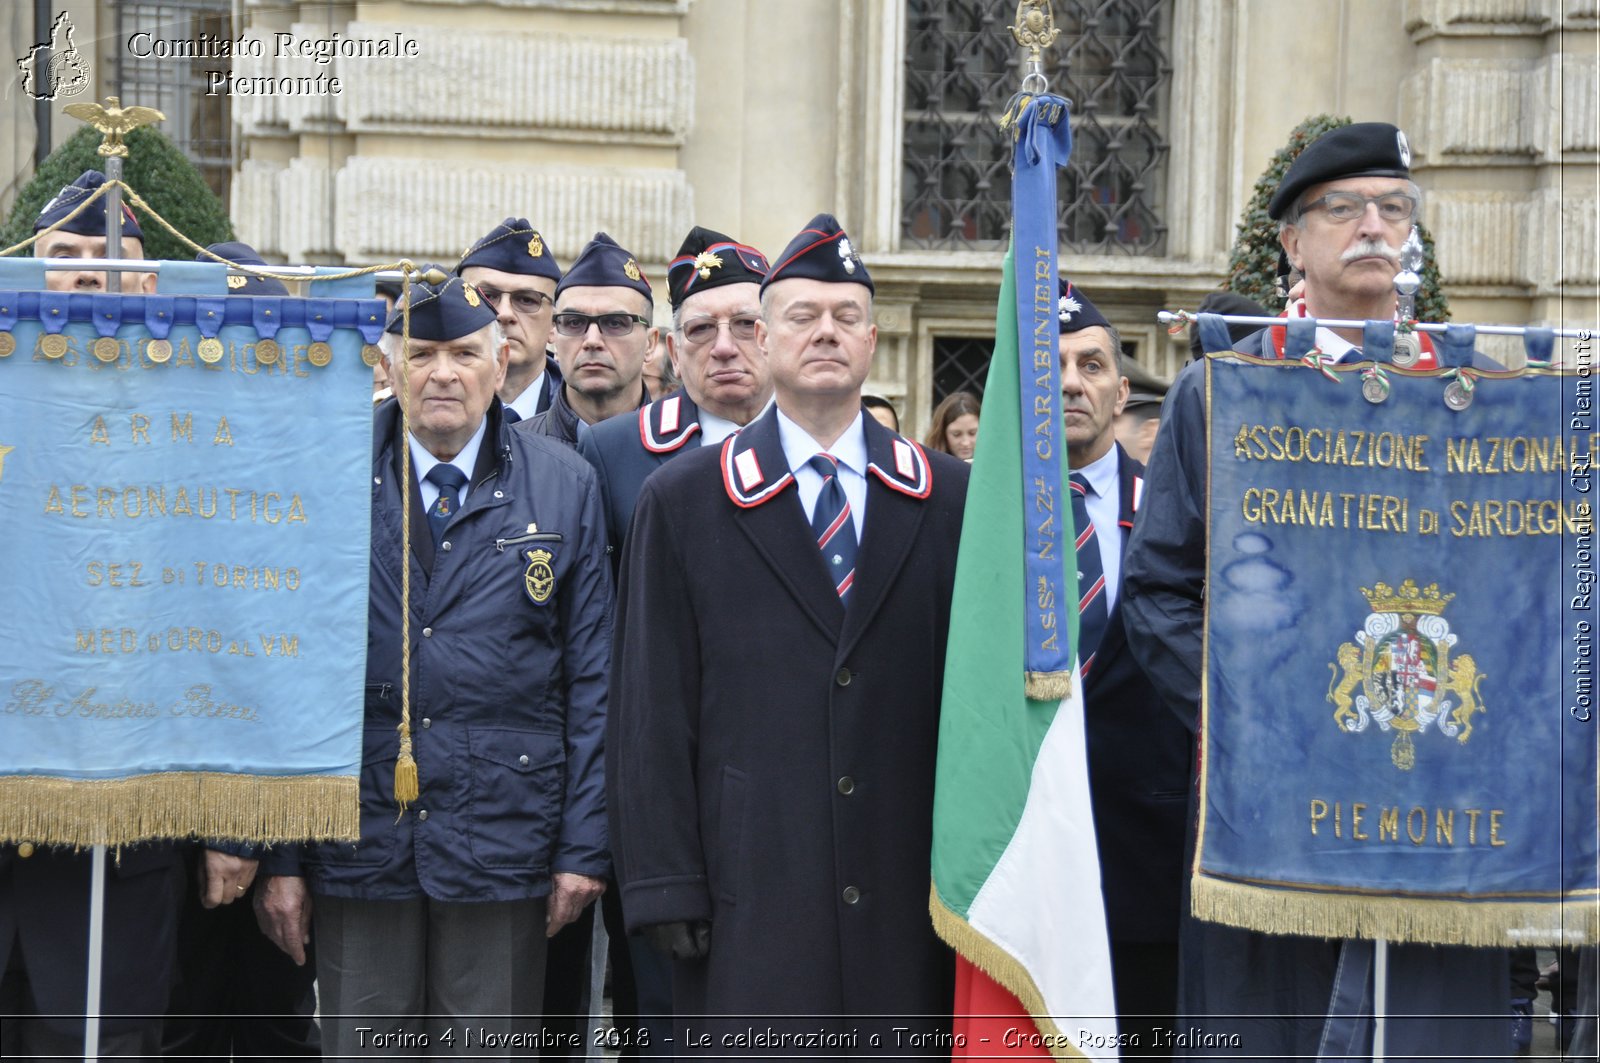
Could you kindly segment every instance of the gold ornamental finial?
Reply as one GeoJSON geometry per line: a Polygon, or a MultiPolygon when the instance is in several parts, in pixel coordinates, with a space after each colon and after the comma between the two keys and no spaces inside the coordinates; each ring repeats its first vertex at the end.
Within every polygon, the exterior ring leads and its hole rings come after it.
{"type": "Polygon", "coordinates": [[[102,133],[104,139],[98,149],[98,154],[104,157],[127,157],[129,153],[122,136],[138,127],[165,120],[166,116],[158,110],[141,106],[121,108],[119,96],[107,96],[105,106],[95,103],[80,103],[67,105],[64,110],[67,114],[86,122],[102,133]]]}
{"type": "Polygon", "coordinates": [[[1032,69],[1042,66],[1042,50],[1052,45],[1060,31],[1054,24],[1053,15],[1048,0],[1019,0],[1015,20],[1010,30],[1017,43],[1029,51],[1028,61],[1032,69]]]}

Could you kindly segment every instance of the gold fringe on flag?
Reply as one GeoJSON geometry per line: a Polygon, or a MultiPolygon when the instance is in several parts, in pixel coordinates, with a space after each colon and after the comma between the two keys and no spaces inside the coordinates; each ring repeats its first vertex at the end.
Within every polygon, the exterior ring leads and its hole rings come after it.
{"type": "Polygon", "coordinates": [[[1055,1017],[1047,1014],[1042,994],[1024,966],[977,930],[964,918],[944,904],[935,887],[930,885],[930,913],[935,930],[939,937],[990,978],[1015,996],[1033,1018],[1054,1061],[1089,1059],[1073,1045],[1072,1040],[1055,1022],[1055,1017]]]}
{"type": "Polygon", "coordinates": [[[1027,699],[1042,701],[1060,701],[1070,697],[1072,675],[1070,671],[1056,672],[1036,672],[1030,671],[1025,673],[1025,683],[1024,692],[1027,699]]]}
{"type": "Polygon", "coordinates": [[[1585,945],[1600,942],[1600,900],[1592,890],[1568,899],[1540,901],[1523,898],[1498,900],[1444,899],[1275,889],[1198,876],[1191,880],[1191,914],[1203,920],[1269,933],[1334,938],[1380,939],[1401,942],[1494,947],[1585,945]]]}
{"type": "Polygon", "coordinates": [[[355,776],[308,776],[278,777],[202,772],[171,772],[108,780],[80,780],[41,776],[0,776],[0,842],[85,847],[96,845],[118,846],[154,838],[222,838],[267,843],[358,839],[360,814],[358,780],[355,776]]]}

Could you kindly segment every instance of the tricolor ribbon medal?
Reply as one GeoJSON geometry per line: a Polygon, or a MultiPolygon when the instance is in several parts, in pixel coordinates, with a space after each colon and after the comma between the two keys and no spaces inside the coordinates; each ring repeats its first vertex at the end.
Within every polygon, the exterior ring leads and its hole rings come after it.
{"type": "Polygon", "coordinates": [[[552,566],[553,554],[547,549],[533,549],[524,551],[522,556],[528,563],[523,575],[524,588],[530,600],[537,605],[543,605],[549,602],[555,590],[555,577],[552,566]]]}

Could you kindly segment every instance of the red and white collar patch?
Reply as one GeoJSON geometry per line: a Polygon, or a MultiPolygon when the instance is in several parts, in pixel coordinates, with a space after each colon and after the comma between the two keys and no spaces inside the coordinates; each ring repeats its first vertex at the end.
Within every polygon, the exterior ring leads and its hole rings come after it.
{"type": "Polygon", "coordinates": [[[931,492],[931,470],[925,453],[919,444],[897,436],[891,442],[894,467],[893,471],[886,470],[875,461],[869,461],[868,469],[878,477],[880,481],[890,488],[908,496],[919,500],[927,498],[931,492]]]}
{"type": "Polygon", "coordinates": [[[639,412],[640,437],[643,447],[649,452],[658,454],[671,452],[680,448],[701,428],[697,419],[683,423],[682,395],[674,394],[644,407],[639,412]]]}
{"type": "Polygon", "coordinates": [[[768,500],[793,481],[793,474],[785,468],[783,476],[768,484],[754,449],[746,439],[744,449],[737,448],[741,437],[736,433],[724,441],[721,456],[725,489],[731,501],[741,508],[751,508],[768,500]]]}

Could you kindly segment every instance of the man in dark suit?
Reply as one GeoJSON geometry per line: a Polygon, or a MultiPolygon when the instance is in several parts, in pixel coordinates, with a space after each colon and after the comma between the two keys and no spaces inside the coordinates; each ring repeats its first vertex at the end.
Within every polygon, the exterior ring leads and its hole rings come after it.
{"type": "Polygon", "coordinates": [[[467,249],[455,271],[467,282],[475,285],[495,312],[507,339],[509,354],[505,381],[497,393],[502,402],[505,421],[513,424],[547,410],[563,380],[558,364],[546,351],[552,328],[556,287],[563,275],[541,234],[525,219],[509,217],[467,249]]]}
{"type": "Polygon", "coordinates": [[[950,1050],[935,1034],[948,1033],[952,993],[952,955],[933,933],[927,909],[935,753],[944,648],[967,475],[965,463],[924,450],[863,415],[860,391],[875,352],[871,278],[835,218],[819,214],[776,259],[763,287],[758,341],[771,369],[777,405],[736,436],[668,463],[648,479],[640,494],[623,564],[607,749],[613,844],[629,926],[644,929],[674,954],[680,1054],[897,1054],[950,1050]]]}
{"type": "Polygon", "coordinates": [[[617,564],[639,492],[646,478],[669,459],[698,447],[715,446],[755,418],[768,405],[772,393],[766,358],[757,347],[754,334],[760,317],[760,282],[768,275],[768,261],[759,251],[722,234],[697,226],[689,233],[667,273],[674,324],[666,339],[669,357],[683,389],[639,410],[637,417],[618,417],[599,423],[579,438],[578,449],[596,468],[606,512],[610,544],[617,564]]]}
{"type": "Polygon", "coordinates": [[[1090,573],[1098,565],[1104,584],[1084,590],[1082,641],[1101,631],[1095,645],[1081,645],[1090,780],[1120,1033],[1131,1036],[1123,1054],[1165,1058],[1163,1032],[1172,1028],[1178,988],[1178,933],[1188,786],[1192,759],[1190,733],[1162,702],[1128,647],[1120,606],[1121,560],[1142,494],[1144,468],[1116,441],[1116,422],[1131,389],[1123,369],[1120,336],[1082,291],[1062,280],[1059,303],[1061,380],[1072,488],[1094,528],[1079,527],[1080,551],[1096,547],[1090,573]],[[1105,622],[1090,623],[1091,611],[1105,622]]]}

